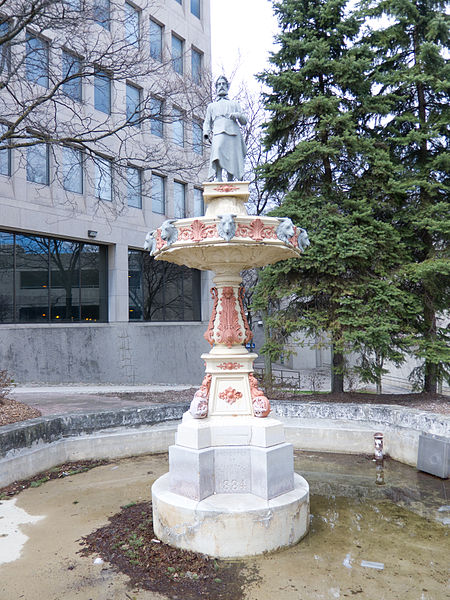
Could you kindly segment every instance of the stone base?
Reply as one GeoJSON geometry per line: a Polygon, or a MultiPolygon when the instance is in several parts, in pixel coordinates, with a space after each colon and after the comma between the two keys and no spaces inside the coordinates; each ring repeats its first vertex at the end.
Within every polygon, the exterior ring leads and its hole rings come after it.
{"type": "Polygon", "coordinates": [[[212,494],[235,493],[250,493],[266,500],[270,500],[293,489],[294,485],[293,446],[287,442],[268,448],[245,446],[220,446],[197,450],[174,445],[169,447],[170,491],[199,502],[212,494]]]}
{"type": "Polygon", "coordinates": [[[197,552],[216,557],[225,558],[251,556],[292,546],[302,539],[309,530],[309,486],[305,479],[298,474],[294,474],[294,490],[267,501],[249,493],[227,494],[215,494],[202,501],[198,502],[171,492],[169,488],[169,473],[156,480],[152,487],[153,517],[153,525],[155,533],[160,540],[175,547],[197,552]]]}

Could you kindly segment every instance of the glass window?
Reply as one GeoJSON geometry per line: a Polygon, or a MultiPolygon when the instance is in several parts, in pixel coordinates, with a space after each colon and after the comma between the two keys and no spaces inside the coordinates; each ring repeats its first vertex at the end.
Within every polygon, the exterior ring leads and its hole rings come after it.
{"type": "Polygon", "coordinates": [[[175,72],[179,74],[183,74],[183,41],[172,33],[172,65],[175,72]]]}
{"type": "MultiPolygon", "coordinates": [[[[0,174],[2,175],[11,176],[11,149],[5,148],[0,150],[0,174]]],[[[0,122],[0,135],[4,134],[8,128],[6,124],[0,122]]],[[[0,148],[4,144],[9,143],[6,139],[0,142],[0,148]]]]}
{"type": "Polygon", "coordinates": [[[163,139],[164,130],[163,132],[163,102],[156,98],[151,98],[151,114],[150,125],[151,133],[163,139]]]}
{"type": "Polygon", "coordinates": [[[142,173],[140,169],[132,167],[127,167],[127,194],[128,206],[136,208],[142,208],[142,173]]]}
{"type": "Polygon", "coordinates": [[[83,159],[81,150],[70,147],[63,147],[63,186],[65,190],[83,194],[83,159]]]}
{"type": "Polygon", "coordinates": [[[110,29],[110,0],[94,0],[94,21],[100,25],[104,28],[108,30],[110,29]]]}
{"type": "Polygon", "coordinates": [[[0,232],[0,323],[10,323],[14,321],[14,291],[15,287],[14,282],[14,234],[7,232],[0,232]]]}
{"type": "Polygon", "coordinates": [[[182,5],[182,0],[175,0],[181,5],[182,5]]]}
{"type": "Polygon", "coordinates": [[[62,73],[63,81],[62,88],[65,94],[77,101],[81,101],[82,97],[82,81],[81,76],[74,77],[78,74],[81,73],[81,63],[80,59],[71,53],[63,50],[62,57],[62,73]]]}
{"type": "Polygon", "coordinates": [[[165,214],[165,178],[156,174],[152,174],[152,211],[159,214],[165,214]]]}
{"type": "Polygon", "coordinates": [[[201,321],[200,284],[201,280],[200,271],[162,261],[157,261],[147,253],[141,251],[129,250],[129,311],[130,321],[201,321]]]}
{"type": "Polygon", "coordinates": [[[150,54],[152,58],[158,61],[162,62],[163,36],[163,27],[159,24],[152,20],[150,20],[150,54]]]}
{"type": "Polygon", "coordinates": [[[48,144],[42,143],[37,143],[27,148],[27,180],[31,182],[47,185],[49,184],[49,149],[48,144]]]}
{"type": "Polygon", "coordinates": [[[190,9],[192,14],[197,17],[200,18],[200,0],[191,0],[190,5],[190,9]]]}
{"type": "Polygon", "coordinates": [[[194,188],[194,216],[197,217],[204,216],[204,205],[203,194],[202,190],[198,188],[194,188]]]}
{"type": "Polygon", "coordinates": [[[184,124],[183,115],[180,109],[174,108],[172,112],[173,121],[172,124],[172,141],[176,144],[180,146],[184,146],[184,137],[185,139],[184,130],[184,124]]]}
{"type": "Polygon", "coordinates": [[[135,126],[140,127],[140,110],[141,94],[141,90],[133,85],[129,84],[126,84],[126,109],[127,121],[135,126]]]}
{"type": "Polygon", "coordinates": [[[2,21],[0,24],[0,74],[10,71],[10,43],[6,41],[1,43],[2,38],[8,34],[9,30],[9,21],[2,21]]]}
{"type": "Polygon", "coordinates": [[[185,218],[185,189],[186,187],[183,183],[174,181],[174,218],[185,218]]]}
{"type": "Polygon", "coordinates": [[[137,48],[139,47],[140,28],[140,11],[130,4],[126,2],[125,5],[125,39],[126,43],[133,46],[137,48]]]}
{"type": "Polygon", "coordinates": [[[95,159],[95,196],[100,199],[107,201],[112,201],[112,164],[110,160],[97,157],[95,159]]]}
{"type": "Polygon", "coordinates": [[[28,33],[26,43],[26,56],[25,60],[26,66],[26,76],[28,80],[47,88],[49,84],[49,53],[48,44],[45,40],[28,33]]]}
{"type": "Polygon", "coordinates": [[[109,75],[103,71],[97,71],[94,77],[94,105],[96,109],[107,114],[111,114],[111,79],[109,75]]]}
{"type": "Polygon", "coordinates": [[[191,53],[191,68],[192,80],[197,84],[201,84],[202,54],[196,50],[192,48],[191,53]]]}
{"type": "Polygon", "coordinates": [[[193,121],[192,127],[193,135],[193,148],[194,152],[200,155],[204,154],[203,153],[203,129],[201,124],[197,121],[193,121]]]}
{"type": "Polygon", "coordinates": [[[68,322],[84,320],[107,321],[107,247],[46,237],[0,232],[0,322],[68,322]]]}

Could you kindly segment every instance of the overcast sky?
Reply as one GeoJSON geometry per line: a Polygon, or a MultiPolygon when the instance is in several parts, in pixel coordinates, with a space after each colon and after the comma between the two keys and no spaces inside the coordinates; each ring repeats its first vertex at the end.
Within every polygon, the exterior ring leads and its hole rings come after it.
{"type": "Polygon", "coordinates": [[[253,75],[264,69],[267,64],[268,55],[273,46],[273,38],[277,30],[277,21],[273,14],[272,3],[268,0],[211,0],[212,53],[213,69],[213,74],[217,75],[223,72],[228,78],[232,77],[232,88],[239,87],[240,82],[245,82],[247,86],[257,89],[258,85],[254,80],[253,75]]]}

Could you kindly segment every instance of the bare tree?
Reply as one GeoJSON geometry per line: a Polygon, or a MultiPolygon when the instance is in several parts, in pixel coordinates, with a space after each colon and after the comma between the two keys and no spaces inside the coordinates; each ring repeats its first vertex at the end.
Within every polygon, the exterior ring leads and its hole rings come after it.
{"type": "Polygon", "coordinates": [[[62,148],[70,147],[84,159],[89,156],[101,171],[106,159],[118,173],[124,175],[131,165],[138,169],[157,169],[166,173],[176,171],[180,177],[192,178],[193,173],[203,167],[205,158],[199,153],[190,153],[190,160],[186,162],[186,152],[193,149],[186,136],[180,143],[170,135],[168,143],[142,144],[143,130],[158,133],[158,128],[180,122],[182,126],[202,118],[205,107],[210,98],[210,79],[205,71],[193,81],[190,76],[177,74],[170,50],[162,47],[159,55],[152,48],[148,34],[139,23],[139,14],[127,11],[130,6],[122,0],[0,0],[0,151],[15,148],[41,148],[53,153],[56,177],[63,177],[62,148]]]}
{"type": "Polygon", "coordinates": [[[247,117],[247,123],[244,127],[244,138],[247,146],[246,167],[244,178],[250,182],[249,188],[250,196],[247,208],[251,214],[260,215],[279,205],[283,197],[281,193],[277,194],[267,191],[264,186],[264,181],[261,175],[261,169],[269,160],[270,154],[264,147],[262,142],[263,126],[266,118],[266,114],[261,99],[261,93],[256,93],[247,88],[242,88],[239,93],[239,100],[247,117]]]}

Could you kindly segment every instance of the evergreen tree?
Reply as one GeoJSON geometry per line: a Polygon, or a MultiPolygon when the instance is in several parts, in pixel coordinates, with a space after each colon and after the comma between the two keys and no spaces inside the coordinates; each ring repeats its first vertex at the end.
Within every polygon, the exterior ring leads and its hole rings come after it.
{"type": "Polygon", "coordinates": [[[366,75],[372,63],[372,56],[366,44],[354,44],[360,34],[361,20],[349,11],[346,0],[287,0],[274,4],[281,31],[278,40],[281,48],[271,57],[272,68],[260,78],[273,90],[266,94],[266,108],[272,116],[266,126],[265,145],[275,151],[275,157],[263,170],[267,189],[287,191],[284,204],[271,214],[289,216],[297,224],[307,229],[312,243],[300,260],[289,260],[264,269],[259,286],[257,302],[261,307],[271,300],[280,300],[281,309],[271,316],[273,338],[267,342],[267,350],[275,356],[286,337],[300,330],[313,334],[325,331],[331,340],[333,353],[332,391],[343,391],[344,352],[350,349],[362,350],[367,358],[376,353],[376,360],[366,360],[363,366],[366,377],[376,380],[380,377],[380,358],[401,361],[404,342],[402,331],[414,313],[414,304],[408,292],[398,288],[396,270],[401,265],[405,250],[398,231],[384,217],[387,193],[393,188],[391,159],[387,147],[370,135],[371,101],[371,84],[366,75]]]}
{"type": "Polygon", "coordinates": [[[423,363],[421,375],[425,392],[436,392],[438,378],[450,377],[450,331],[438,317],[450,304],[450,264],[448,246],[450,227],[450,204],[448,200],[450,163],[448,148],[448,138],[450,79],[450,66],[445,58],[448,54],[449,17],[444,13],[445,3],[441,0],[377,0],[365,3],[364,10],[369,17],[377,18],[377,29],[368,32],[364,41],[375,51],[375,65],[371,81],[374,92],[374,135],[388,147],[395,177],[389,198],[394,213],[393,220],[407,251],[407,257],[401,271],[404,289],[414,294],[421,306],[413,324],[414,333],[410,339],[411,349],[423,363]]]}

